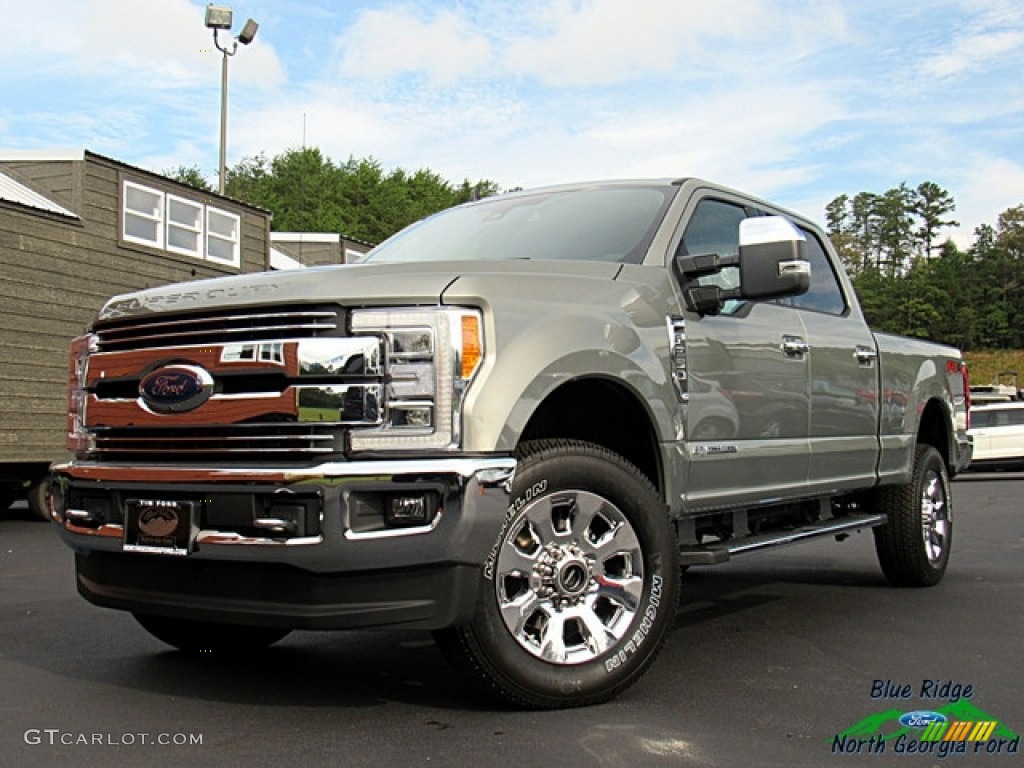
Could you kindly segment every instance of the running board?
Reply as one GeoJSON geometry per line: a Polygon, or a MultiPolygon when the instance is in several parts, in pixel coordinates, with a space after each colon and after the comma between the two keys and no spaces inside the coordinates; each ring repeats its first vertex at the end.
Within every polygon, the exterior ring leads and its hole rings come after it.
{"type": "Polygon", "coordinates": [[[854,514],[838,518],[833,518],[817,523],[786,530],[747,536],[733,540],[698,546],[685,546],[680,548],[680,565],[709,565],[727,562],[731,557],[773,547],[779,547],[822,536],[839,535],[865,528],[871,528],[884,524],[887,519],[885,514],[854,514]]]}

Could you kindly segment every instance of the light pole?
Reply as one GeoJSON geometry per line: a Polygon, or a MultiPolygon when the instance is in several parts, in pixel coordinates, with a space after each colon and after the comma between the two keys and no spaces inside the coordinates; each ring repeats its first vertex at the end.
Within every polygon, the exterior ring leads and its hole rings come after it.
{"type": "Polygon", "coordinates": [[[222,196],[225,192],[226,170],[227,101],[228,58],[237,52],[238,44],[248,45],[255,37],[259,25],[252,18],[248,19],[241,32],[230,43],[230,48],[221,45],[218,36],[219,30],[230,30],[232,25],[232,8],[209,4],[206,11],[205,22],[206,27],[213,30],[213,37],[216,48],[222,52],[220,139],[219,168],[219,192],[222,196]]]}

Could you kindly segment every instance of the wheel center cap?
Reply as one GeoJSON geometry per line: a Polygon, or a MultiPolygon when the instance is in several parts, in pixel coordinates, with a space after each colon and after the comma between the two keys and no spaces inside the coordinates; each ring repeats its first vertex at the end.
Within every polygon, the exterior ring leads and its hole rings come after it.
{"type": "Polygon", "coordinates": [[[563,596],[572,598],[580,595],[587,589],[590,574],[586,563],[580,558],[574,558],[564,560],[558,564],[557,577],[558,590],[563,596]]]}

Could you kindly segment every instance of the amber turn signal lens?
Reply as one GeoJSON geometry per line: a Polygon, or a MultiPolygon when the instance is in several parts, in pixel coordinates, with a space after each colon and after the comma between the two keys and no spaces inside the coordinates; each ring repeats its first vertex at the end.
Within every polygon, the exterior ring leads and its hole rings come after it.
{"type": "Polygon", "coordinates": [[[482,358],[482,343],[480,323],[480,318],[475,315],[463,315],[461,319],[462,343],[461,376],[465,381],[471,378],[482,358]]]}

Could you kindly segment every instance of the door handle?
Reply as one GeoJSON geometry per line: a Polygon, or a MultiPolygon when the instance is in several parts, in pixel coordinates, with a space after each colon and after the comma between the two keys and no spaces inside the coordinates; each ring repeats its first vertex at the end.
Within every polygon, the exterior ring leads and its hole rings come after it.
{"type": "Polygon", "coordinates": [[[787,335],[782,337],[781,349],[787,358],[800,359],[804,357],[809,351],[810,347],[801,337],[787,335]]]}
{"type": "Polygon", "coordinates": [[[872,366],[875,360],[878,356],[878,352],[874,348],[858,345],[854,354],[858,362],[861,366],[868,367],[872,366]]]}

